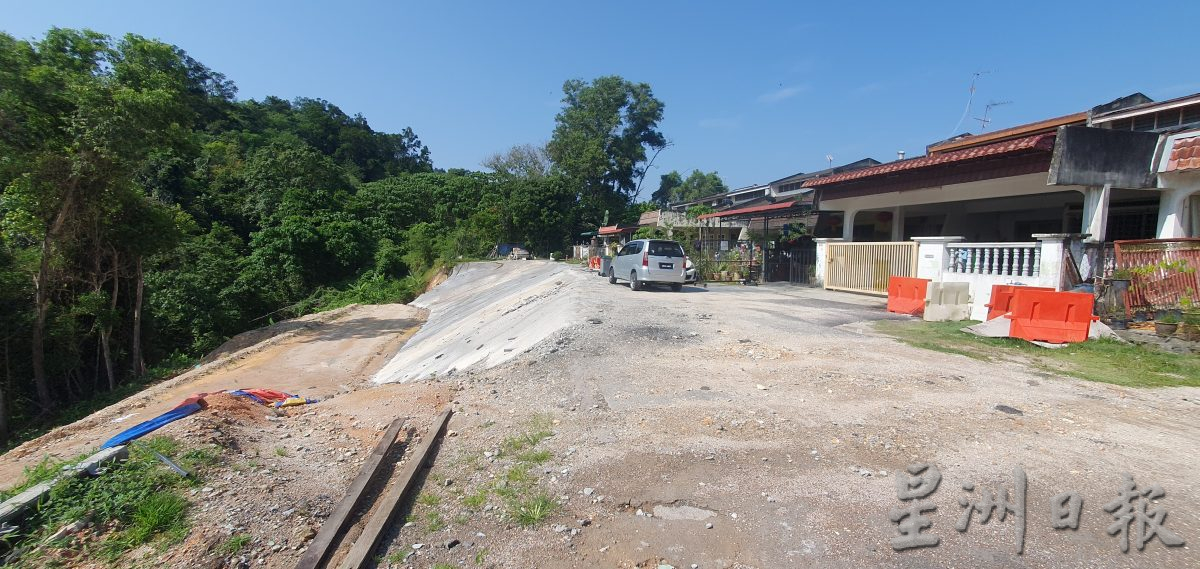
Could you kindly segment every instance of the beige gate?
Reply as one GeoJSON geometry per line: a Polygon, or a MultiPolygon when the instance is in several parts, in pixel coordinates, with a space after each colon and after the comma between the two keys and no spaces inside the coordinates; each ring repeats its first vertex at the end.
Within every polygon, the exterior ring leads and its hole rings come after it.
{"type": "Polygon", "coordinates": [[[827,263],[824,282],[826,289],[839,290],[871,294],[886,295],[889,276],[916,277],[918,242],[861,242],[837,243],[829,242],[827,246],[827,263]]]}

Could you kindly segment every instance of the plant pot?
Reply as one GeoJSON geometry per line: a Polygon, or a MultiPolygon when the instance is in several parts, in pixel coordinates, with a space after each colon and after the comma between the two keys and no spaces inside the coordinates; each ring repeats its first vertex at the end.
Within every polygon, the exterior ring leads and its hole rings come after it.
{"type": "Polygon", "coordinates": [[[1172,316],[1177,320],[1182,320],[1183,314],[1182,309],[1177,308],[1175,309],[1169,309],[1166,311],[1167,315],[1172,316]]]}
{"type": "Polygon", "coordinates": [[[1110,284],[1111,288],[1117,293],[1123,293],[1127,291],[1130,285],[1130,279],[1119,279],[1115,278],[1110,280],[1110,284]]]}
{"type": "Polygon", "coordinates": [[[1176,332],[1178,325],[1177,323],[1165,323],[1155,322],[1155,333],[1162,337],[1167,337],[1172,336],[1176,332]]]}
{"type": "Polygon", "coordinates": [[[1176,334],[1178,338],[1188,341],[1200,341],[1200,324],[1193,324],[1183,323],[1180,324],[1176,334]]]}
{"type": "Polygon", "coordinates": [[[1133,321],[1139,323],[1148,321],[1147,313],[1143,310],[1139,310],[1134,313],[1133,321]]]}
{"type": "Polygon", "coordinates": [[[1113,318],[1108,323],[1109,327],[1114,330],[1128,330],[1128,320],[1123,318],[1113,318]]]}

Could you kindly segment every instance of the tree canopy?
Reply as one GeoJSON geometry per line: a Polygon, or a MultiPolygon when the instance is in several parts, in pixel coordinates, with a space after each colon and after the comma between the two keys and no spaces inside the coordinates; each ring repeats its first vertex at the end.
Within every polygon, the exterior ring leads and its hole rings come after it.
{"type": "Polygon", "coordinates": [[[651,201],[663,206],[673,203],[680,203],[727,192],[730,190],[716,171],[706,173],[695,169],[685,180],[678,171],[672,171],[661,176],[659,188],[651,195],[651,201]]]}
{"type": "Polygon", "coordinates": [[[666,145],[657,128],[663,108],[646,86],[614,77],[568,82],[553,139],[547,147],[516,146],[483,162],[493,172],[435,171],[429,150],[409,127],[395,133],[376,132],[365,119],[318,98],[237,100],[234,84],[175,46],[132,34],[116,39],[88,30],[52,29],[39,40],[19,40],[0,32],[0,357],[0,447],[28,437],[62,417],[63,409],[108,391],[129,388],[211,351],[234,334],[281,319],[354,302],[406,302],[422,290],[430,269],[442,262],[485,256],[499,242],[519,242],[540,256],[563,251],[582,230],[594,229],[606,210],[616,219],[637,214],[632,199],[651,152],[666,145]]]}

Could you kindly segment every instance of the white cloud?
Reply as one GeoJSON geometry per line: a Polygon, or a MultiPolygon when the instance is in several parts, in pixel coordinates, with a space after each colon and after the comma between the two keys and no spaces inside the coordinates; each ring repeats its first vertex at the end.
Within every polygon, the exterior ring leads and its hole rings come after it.
{"type": "Polygon", "coordinates": [[[807,90],[807,87],[799,86],[792,86],[790,87],[783,87],[763,94],[758,97],[758,101],[764,103],[776,103],[793,97],[807,90]]]}

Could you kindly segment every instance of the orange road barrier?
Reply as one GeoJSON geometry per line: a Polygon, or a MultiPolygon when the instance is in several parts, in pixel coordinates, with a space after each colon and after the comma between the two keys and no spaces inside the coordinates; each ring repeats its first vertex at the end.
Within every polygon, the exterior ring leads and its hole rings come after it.
{"type": "Polygon", "coordinates": [[[1016,290],[1029,290],[1054,291],[1054,288],[1044,287],[1036,287],[1009,285],[993,285],[991,293],[990,302],[984,305],[989,309],[986,319],[992,320],[1010,312],[1010,308],[1013,297],[1016,290]]]}
{"type": "Polygon", "coordinates": [[[593,270],[599,270],[601,263],[601,258],[598,256],[594,256],[589,258],[589,268],[593,270]]]}
{"type": "Polygon", "coordinates": [[[890,276],[888,284],[888,293],[887,310],[890,312],[920,316],[924,313],[927,294],[927,288],[930,280],[917,278],[890,276]]]}
{"type": "Polygon", "coordinates": [[[1036,340],[1053,343],[1083,342],[1087,340],[1091,322],[1098,319],[1093,313],[1094,296],[1087,293],[1059,292],[1039,290],[1026,290],[1030,287],[1019,287],[1013,297],[1010,314],[1005,315],[1011,319],[1009,336],[1032,341],[1036,340]]]}

